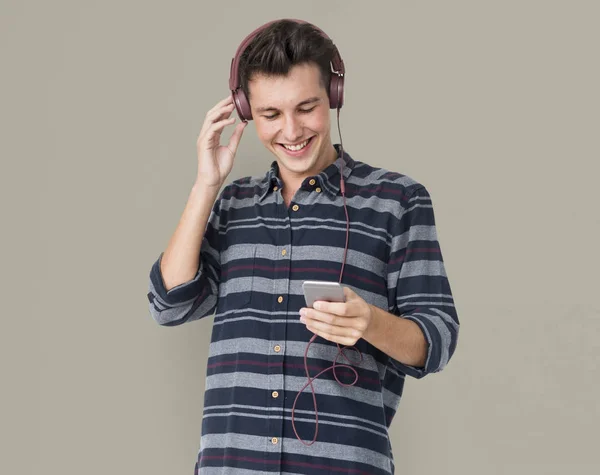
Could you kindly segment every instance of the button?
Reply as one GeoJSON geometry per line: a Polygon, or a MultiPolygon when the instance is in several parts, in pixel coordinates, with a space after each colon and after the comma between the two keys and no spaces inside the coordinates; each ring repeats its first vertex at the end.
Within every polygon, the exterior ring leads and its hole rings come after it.
{"type": "Polygon", "coordinates": [[[318,193],[320,193],[322,191],[320,187],[318,187],[314,190],[318,193]]]}
{"type": "Polygon", "coordinates": [[[272,444],[276,444],[278,443],[278,439],[277,437],[273,437],[271,440],[272,444]]]}
{"type": "Polygon", "coordinates": [[[283,249],[282,251],[282,255],[285,256],[287,252],[286,249],[283,249]]]}
{"type": "Polygon", "coordinates": [[[275,398],[277,398],[279,394],[277,391],[273,391],[272,393],[272,397],[275,398]]]}
{"type": "Polygon", "coordinates": [[[277,303],[282,303],[283,301],[283,297],[281,296],[279,296],[277,300],[279,302],[277,303]]]}
{"type": "Polygon", "coordinates": [[[280,345],[276,345],[274,348],[274,351],[278,353],[279,351],[280,353],[281,349],[280,345]]]}
{"type": "Polygon", "coordinates": [[[314,185],[316,183],[315,179],[311,179],[309,182],[310,185],[314,185]]]}
{"type": "Polygon", "coordinates": [[[294,210],[292,211],[296,211],[300,208],[299,207],[296,203],[295,205],[293,205],[292,209],[294,210]]]}
{"type": "Polygon", "coordinates": [[[278,190],[278,186],[274,186],[273,189],[273,191],[277,191],[278,190]]]}

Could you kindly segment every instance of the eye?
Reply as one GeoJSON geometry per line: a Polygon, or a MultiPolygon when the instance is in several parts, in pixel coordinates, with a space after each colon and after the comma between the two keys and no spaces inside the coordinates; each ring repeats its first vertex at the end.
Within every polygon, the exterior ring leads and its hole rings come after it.
{"type": "Polygon", "coordinates": [[[305,109],[300,109],[300,111],[304,113],[308,113],[315,109],[317,107],[315,106],[311,107],[313,108],[305,109]]]}
{"type": "Polygon", "coordinates": [[[274,114],[269,116],[263,115],[264,119],[265,117],[267,120],[271,120],[275,118],[279,114],[274,114]]]}

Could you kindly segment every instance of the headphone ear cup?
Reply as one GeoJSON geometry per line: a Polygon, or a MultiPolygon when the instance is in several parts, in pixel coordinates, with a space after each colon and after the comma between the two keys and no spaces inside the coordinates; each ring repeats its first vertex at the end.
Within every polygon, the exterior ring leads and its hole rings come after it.
{"type": "Polygon", "coordinates": [[[252,120],[252,115],[250,106],[245,94],[241,88],[233,92],[233,99],[239,116],[242,121],[247,121],[252,120]]]}
{"type": "Polygon", "coordinates": [[[337,109],[343,107],[343,89],[344,77],[336,74],[331,75],[330,88],[330,109],[337,109]]]}

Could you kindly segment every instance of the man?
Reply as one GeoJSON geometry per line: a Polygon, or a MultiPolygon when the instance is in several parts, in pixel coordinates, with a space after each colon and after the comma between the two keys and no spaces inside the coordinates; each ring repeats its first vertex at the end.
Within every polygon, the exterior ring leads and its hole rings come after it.
{"type": "Polygon", "coordinates": [[[219,144],[222,129],[235,123],[233,98],[227,96],[208,112],[198,139],[198,175],[175,233],[151,269],[149,295],[151,316],[161,325],[174,326],[215,314],[207,370],[201,445],[195,470],[202,474],[300,473],[305,474],[353,473],[374,475],[395,473],[388,428],[399,405],[406,374],[418,378],[443,369],[455,351],[459,324],[436,233],[431,197],[424,186],[411,178],[357,161],[331,142],[329,110],[330,65],[334,44],[310,25],[283,20],[270,24],[249,44],[240,59],[240,78],[249,100],[259,139],[275,158],[266,175],[235,180],[218,193],[229,175],[246,122],[238,123],[226,147],[219,144]],[[336,281],[341,273],[346,303],[320,302],[306,309],[301,285],[304,280],[336,281]],[[339,360],[338,345],[354,345],[356,352],[345,351],[343,363],[357,371],[357,381],[349,370],[325,371],[312,384],[313,395],[305,391],[296,399],[307,380],[305,357],[311,379],[339,360]],[[306,345],[315,334],[317,338],[307,351],[306,345]],[[346,255],[347,221],[350,233],[346,255]]]}

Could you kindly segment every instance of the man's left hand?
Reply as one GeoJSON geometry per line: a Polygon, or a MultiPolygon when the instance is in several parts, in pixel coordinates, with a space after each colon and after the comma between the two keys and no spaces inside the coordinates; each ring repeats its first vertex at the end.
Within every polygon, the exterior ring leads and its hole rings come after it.
{"type": "Polygon", "coordinates": [[[372,307],[349,287],[343,287],[346,302],[336,302],[316,301],[312,308],[305,307],[300,309],[301,321],[306,324],[307,329],[327,340],[347,346],[352,346],[363,336],[371,324],[373,317],[372,307]]]}

